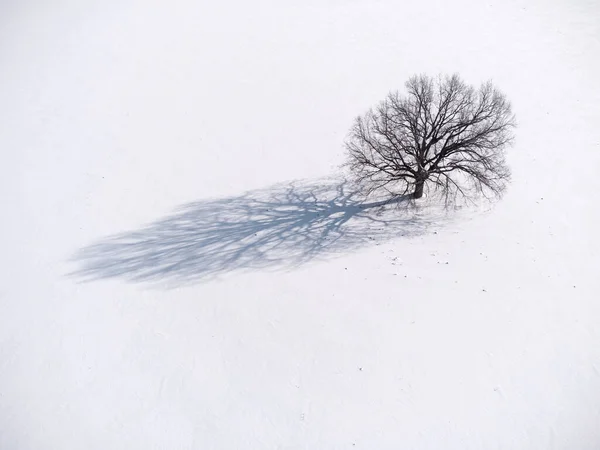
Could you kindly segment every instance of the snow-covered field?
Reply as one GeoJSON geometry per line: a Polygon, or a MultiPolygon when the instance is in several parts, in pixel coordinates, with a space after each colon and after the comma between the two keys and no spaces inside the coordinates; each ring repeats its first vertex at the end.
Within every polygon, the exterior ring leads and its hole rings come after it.
{"type": "Polygon", "coordinates": [[[51,1],[0,1],[0,179],[2,268],[0,278],[0,449],[355,449],[600,449],[600,5],[594,1],[497,1],[292,0],[224,1],[59,0],[51,1]],[[509,158],[514,179],[504,200],[490,207],[445,213],[426,201],[416,210],[361,208],[350,186],[340,180],[344,138],[355,117],[421,71],[430,74],[457,72],[472,85],[491,78],[512,102],[519,126],[509,158]]]}

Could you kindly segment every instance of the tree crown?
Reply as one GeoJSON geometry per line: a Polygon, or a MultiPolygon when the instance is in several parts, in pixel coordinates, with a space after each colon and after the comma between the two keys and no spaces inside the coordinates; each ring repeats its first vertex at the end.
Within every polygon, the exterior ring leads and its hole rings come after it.
{"type": "Polygon", "coordinates": [[[345,143],[349,154],[349,167],[356,177],[371,190],[385,188],[396,194],[403,194],[415,187],[415,198],[421,195],[424,184],[441,190],[447,195],[461,195],[468,198],[479,192],[488,197],[501,195],[511,174],[505,162],[504,150],[513,140],[512,128],[516,127],[510,104],[504,95],[489,82],[483,83],[479,90],[467,85],[456,75],[433,78],[422,74],[411,78],[406,82],[407,96],[393,91],[378,105],[356,120],[345,143]]]}

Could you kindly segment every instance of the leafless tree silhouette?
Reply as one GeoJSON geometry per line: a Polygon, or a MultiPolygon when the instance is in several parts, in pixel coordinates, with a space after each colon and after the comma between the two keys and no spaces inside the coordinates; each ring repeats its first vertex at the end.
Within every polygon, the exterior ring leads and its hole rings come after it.
{"type": "Polygon", "coordinates": [[[501,196],[510,177],[510,172],[505,162],[505,148],[512,142],[515,123],[510,104],[502,93],[489,82],[476,89],[466,84],[456,75],[434,78],[422,75],[410,78],[406,84],[408,95],[403,96],[397,92],[391,92],[376,108],[357,118],[346,142],[349,158],[348,166],[359,182],[369,192],[385,188],[393,195],[404,195],[411,192],[414,198],[421,198],[426,187],[441,191],[446,199],[460,196],[470,200],[479,193],[490,199],[501,196]]]}

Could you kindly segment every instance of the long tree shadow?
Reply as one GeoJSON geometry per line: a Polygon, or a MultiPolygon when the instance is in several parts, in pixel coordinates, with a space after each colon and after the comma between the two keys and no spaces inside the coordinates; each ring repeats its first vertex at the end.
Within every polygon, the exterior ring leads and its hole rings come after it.
{"type": "Polygon", "coordinates": [[[367,202],[350,183],[344,180],[320,180],[315,182],[292,182],[250,192],[234,197],[194,202],[181,207],[173,214],[138,230],[113,236],[80,250],[74,258],[79,267],[72,275],[85,280],[120,278],[131,281],[164,282],[171,285],[180,285],[205,280],[234,270],[291,268],[317,258],[329,257],[398,236],[413,236],[421,233],[436,219],[420,217],[407,198],[398,198],[393,201],[367,202]]]}

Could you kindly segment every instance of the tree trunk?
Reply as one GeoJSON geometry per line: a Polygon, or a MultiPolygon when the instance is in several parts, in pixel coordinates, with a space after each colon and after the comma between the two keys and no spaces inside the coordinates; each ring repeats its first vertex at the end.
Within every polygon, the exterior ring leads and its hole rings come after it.
{"type": "Polygon", "coordinates": [[[415,199],[421,198],[423,194],[425,180],[417,180],[413,194],[413,198],[417,198],[415,199]]]}

